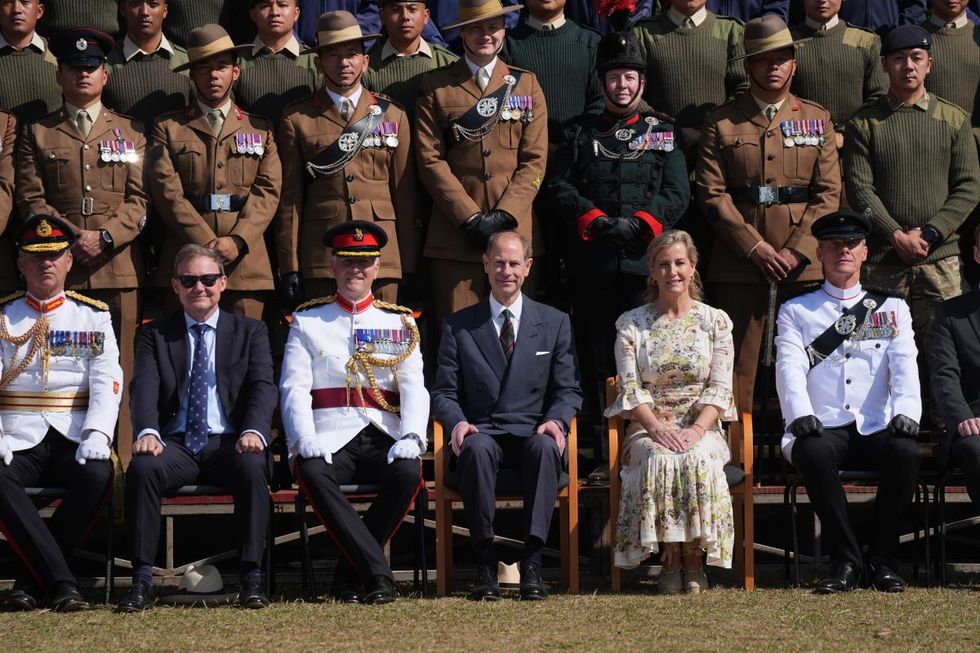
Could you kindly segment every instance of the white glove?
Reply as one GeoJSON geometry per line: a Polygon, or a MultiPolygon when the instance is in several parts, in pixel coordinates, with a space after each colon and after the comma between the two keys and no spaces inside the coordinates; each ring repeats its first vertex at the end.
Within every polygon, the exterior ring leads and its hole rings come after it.
{"type": "Polygon", "coordinates": [[[6,441],[5,437],[0,436],[0,457],[5,465],[9,466],[12,461],[13,457],[13,453],[10,449],[6,441]]]}
{"type": "Polygon", "coordinates": [[[302,437],[299,442],[298,453],[301,457],[309,459],[318,458],[323,458],[327,464],[332,464],[332,454],[318,438],[314,437],[302,437]]]}
{"type": "Polygon", "coordinates": [[[84,465],[89,460],[109,460],[111,456],[108,437],[101,433],[97,432],[91,432],[85,440],[80,443],[76,451],[75,458],[80,465],[84,465]]]}
{"type": "Polygon", "coordinates": [[[420,448],[416,441],[412,438],[405,438],[395,442],[389,450],[386,458],[389,465],[396,459],[412,459],[419,458],[421,454],[420,448]]]}

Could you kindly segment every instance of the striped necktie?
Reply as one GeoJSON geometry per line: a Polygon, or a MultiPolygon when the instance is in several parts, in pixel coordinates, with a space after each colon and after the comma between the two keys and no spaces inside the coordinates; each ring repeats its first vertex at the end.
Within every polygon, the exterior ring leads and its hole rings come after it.
{"type": "Polygon", "coordinates": [[[501,327],[499,337],[501,345],[508,362],[511,360],[515,345],[515,334],[512,319],[512,314],[506,307],[501,314],[503,318],[503,323],[501,327]]]}

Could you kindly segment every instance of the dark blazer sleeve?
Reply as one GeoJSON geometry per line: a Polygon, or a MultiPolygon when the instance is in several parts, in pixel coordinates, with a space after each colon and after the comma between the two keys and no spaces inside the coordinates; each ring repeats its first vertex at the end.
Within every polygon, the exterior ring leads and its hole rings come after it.
{"type": "Polygon", "coordinates": [[[274,380],[273,363],[268,329],[264,323],[257,320],[246,320],[249,327],[246,334],[247,344],[248,366],[238,396],[246,402],[239,432],[253,430],[263,435],[267,442],[271,442],[271,430],[273,414],[278,402],[278,391],[274,380]]]}
{"type": "Polygon", "coordinates": [[[145,429],[153,429],[162,434],[159,411],[158,411],[162,371],[158,359],[159,346],[163,344],[159,330],[151,325],[141,328],[136,343],[134,364],[129,389],[129,398],[134,437],[145,429]]]}
{"type": "Polygon", "coordinates": [[[455,332],[455,326],[451,320],[447,320],[444,327],[437,358],[437,367],[435,383],[431,392],[432,402],[432,414],[434,418],[440,421],[447,430],[451,429],[457,424],[466,419],[460,402],[461,384],[460,366],[458,345],[455,332]]]}
{"type": "Polygon", "coordinates": [[[556,325],[556,336],[551,365],[546,403],[543,421],[554,419],[561,421],[566,429],[582,405],[582,395],[579,378],[574,358],[572,334],[568,314],[560,313],[556,325]]]}
{"type": "Polygon", "coordinates": [[[931,373],[932,395],[937,403],[949,436],[956,436],[958,425],[963,421],[976,416],[963,392],[962,373],[955,333],[957,322],[966,322],[966,319],[955,320],[948,314],[949,306],[945,303],[938,306],[936,310],[931,348],[930,375],[931,373]]]}

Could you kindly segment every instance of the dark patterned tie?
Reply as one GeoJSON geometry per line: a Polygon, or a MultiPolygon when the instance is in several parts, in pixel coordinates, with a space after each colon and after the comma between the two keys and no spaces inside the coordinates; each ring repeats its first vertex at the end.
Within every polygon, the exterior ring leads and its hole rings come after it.
{"type": "Polygon", "coordinates": [[[500,342],[505,355],[509,363],[513,353],[515,344],[515,337],[513,325],[511,318],[512,314],[508,309],[504,309],[501,314],[503,317],[503,323],[500,332],[500,342]]]}
{"type": "Polygon", "coordinates": [[[207,418],[208,391],[207,384],[208,358],[204,335],[209,327],[205,324],[194,324],[193,329],[196,336],[187,401],[187,412],[185,434],[185,447],[195,454],[199,453],[204,447],[207,441],[209,432],[207,418]]]}

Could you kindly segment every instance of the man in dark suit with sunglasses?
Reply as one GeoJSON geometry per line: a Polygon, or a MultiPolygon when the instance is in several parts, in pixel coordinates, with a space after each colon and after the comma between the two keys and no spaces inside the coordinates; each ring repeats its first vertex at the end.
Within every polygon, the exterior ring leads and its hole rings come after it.
{"type": "Polygon", "coordinates": [[[267,452],[272,416],[278,399],[267,327],[260,321],[219,310],[218,305],[227,281],[220,255],[205,247],[188,243],[177,252],[171,284],[184,309],[147,325],[139,335],[131,393],[134,434],[133,458],[127,472],[125,506],[130,531],[133,578],[129,594],[117,605],[117,612],[141,612],[153,606],[152,572],[159,536],[162,497],[186,484],[203,483],[224,486],[234,497],[241,565],[240,606],[247,608],[264,608],[270,604],[262,589],[260,565],[264,552],[268,520],[269,459],[267,452]]]}

